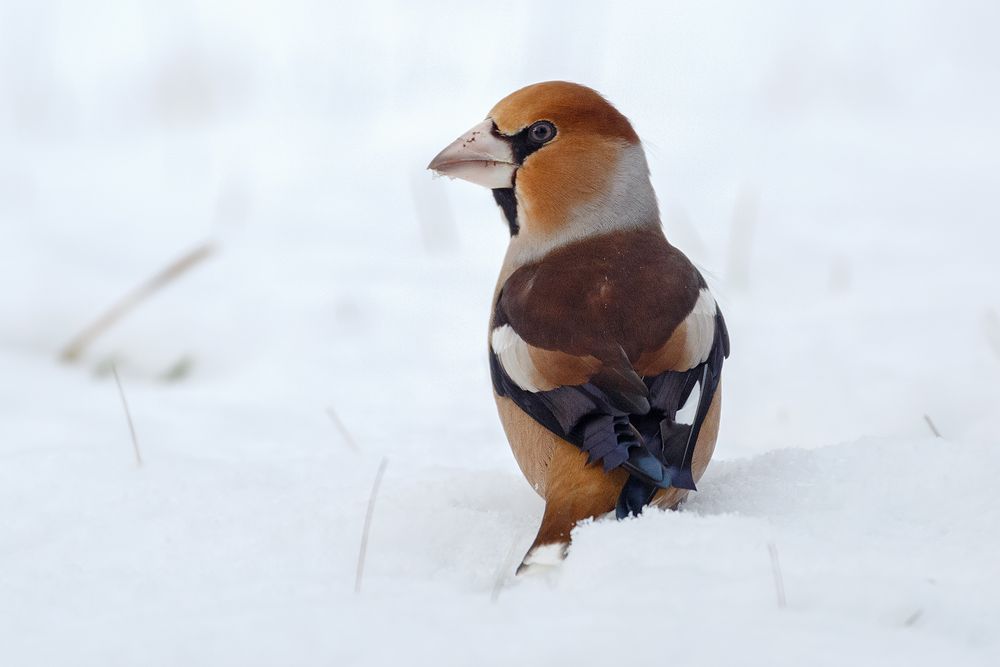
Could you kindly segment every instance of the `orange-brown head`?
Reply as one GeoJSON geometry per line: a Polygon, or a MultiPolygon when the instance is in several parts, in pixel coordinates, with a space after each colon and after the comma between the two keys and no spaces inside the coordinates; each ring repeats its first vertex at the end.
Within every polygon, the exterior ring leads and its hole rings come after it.
{"type": "Polygon", "coordinates": [[[642,146],[628,119],[596,91],[578,84],[554,81],[530,85],[503,98],[489,113],[487,118],[442,151],[429,165],[429,169],[491,188],[511,227],[512,244],[527,245],[526,254],[537,255],[562,243],[605,231],[660,225],[642,146]]]}

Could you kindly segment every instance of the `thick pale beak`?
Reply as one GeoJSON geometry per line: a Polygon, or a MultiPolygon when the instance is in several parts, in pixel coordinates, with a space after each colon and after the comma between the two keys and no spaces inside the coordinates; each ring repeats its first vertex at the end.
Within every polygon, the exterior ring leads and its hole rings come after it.
{"type": "Polygon", "coordinates": [[[514,174],[516,167],[511,146],[508,142],[492,134],[493,122],[489,118],[468,131],[438,154],[428,165],[428,169],[451,178],[459,178],[492,189],[513,187],[514,174]]]}

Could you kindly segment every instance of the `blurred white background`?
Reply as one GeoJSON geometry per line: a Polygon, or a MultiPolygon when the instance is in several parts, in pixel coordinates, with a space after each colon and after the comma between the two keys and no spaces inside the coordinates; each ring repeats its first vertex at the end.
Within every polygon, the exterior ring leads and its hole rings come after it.
{"type": "Polygon", "coordinates": [[[1000,5],[992,2],[0,2],[0,662],[5,664],[419,662],[435,629],[464,627],[440,660],[530,664],[547,656],[595,658],[629,653],[614,642],[618,628],[635,626],[614,607],[625,593],[652,590],[642,618],[662,609],[687,637],[695,638],[702,615],[744,628],[743,644],[713,646],[694,653],[710,664],[733,664],[735,646],[786,644],[767,664],[821,663],[818,652],[833,639],[845,642],[830,660],[906,655],[911,663],[956,655],[969,663],[996,657],[995,611],[975,594],[987,546],[978,522],[997,519],[996,492],[986,492],[1000,442],[1000,5]],[[540,507],[519,477],[493,411],[484,344],[492,287],[508,235],[489,194],[469,184],[432,179],[423,169],[431,157],[512,90],[542,79],[584,82],[602,92],[632,120],[646,147],[668,237],[708,274],[728,318],[734,353],[728,364],[719,460],[688,517],[655,517],[585,529],[576,565],[549,582],[519,582],[494,605],[488,603],[504,557],[529,543],[540,507]],[[59,362],[60,349],[112,304],[170,262],[203,242],[215,251],[91,343],[75,363],[59,362]],[[390,459],[371,544],[368,598],[353,597],[353,567],[370,480],[382,455],[390,459]],[[775,535],[793,545],[785,566],[808,592],[788,612],[774,616],[766,552],[756,549],[775,535]],[[664,554],[615,568],[622,555],[606,544],[648,553],[665,535],[695,533],[686,546],[669,543],[674,572],[697,570],[695,590],[683,600],[660,588],[664,554]],[[564,618],[568,628],[608,623],[605,647],[546,638],[545,619],[564,618]],[[116,387],[107,370],[116,364],[130,402],[145,465],[136,471],[116,387]],[[840,551],[817,536],[817,507],[831,512],[840,551]],[[697,603],[723,579],[729,616],[697,603]],[[385,644],[385,623],[409,623],[413,613],[427,614],[393,644],[385,644]],[[765,553],[764,569],[733,570],[733,553],[765,553]],[[815,502],[781,522],[806,486],[815,502]],[[948,543],[957,513],[973,522],[948,543]],[[332,408],[350,433],[359,453],[329,418],[332,408]],[[919,581],[945,581],[929,601],[919,581]],[[811,460],[786,451],[826,447],[811,460]],[[900,535],[900,542],[871,544],[872,535],[900,535]],[[739,588],[759,574],[763,590],[739,588]],[[946,441],[931,439],[928,416],[946,441]]]}

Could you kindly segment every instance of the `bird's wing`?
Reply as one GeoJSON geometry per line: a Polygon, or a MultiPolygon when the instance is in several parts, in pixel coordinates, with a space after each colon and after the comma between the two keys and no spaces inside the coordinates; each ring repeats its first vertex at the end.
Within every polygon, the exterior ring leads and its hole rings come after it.
{"type": "Polygon", "coordinates": [[[629,363],[620,347],[617,356],[608,355],[601,358],[592,355],[578,356],[555,350],[546,350],[527,343],[509,323],[493,328],[490,344],[490,362],[494,388],[498,395],[509,397],[523,410],[553,433],[575,444],[589,454],[591,462],[601,461],[606,471],[616,468],[627,462],[629,450],[639,444],[637,434],[629,426],[629,414],[646,414],[650,409],[648,388],[629,363]]]}
{"type": "MultiPolygon", "coordinates": [[[[664,467],[671,486],[695,490],[695,483],[691,469],[698,437],[719,385],[724,359],[729,356],[730,350],[728,331],[721,311],[713,300],[711,312],[693,312],[686,320],[701,319],[696,336],[699,342],[692,347],[700,349],[696,357],[688,357],[686,364],[692,365],[687,370],[671,369],[645,378],[650,394],[650,412],[633,417],[633,423],[640,433],[646,450],[664,467]],[[689,424],[677,422],[677,411],[686,404],[697,386],[699,392],[694,414],[689,424]]],[[[660,484],[654,484],[641,476],[632,474],[626,483],[619,497],[616,509],[618,517],[638,514],[652,498],[660,484]]]]}
{"type": "Polygon", "coordinates": [[[626,506],[630,512],[638,497],[672,485],[693,489],[690,467],[697,435],[717,385],[722,359],[729,351],[723,319],[696,269],[659,234],[609,235],[568,246],[514,272],[502,286],[495,305],[490,337],[491,372],[496,394],[508,397],[544,427],[587,452],[592,462],[601,462],[607,471],[622,466],[634,479],[626,506]],[[695,422],[684,430],[676,427],[674,416],[697,384],[702,387],[695,422]]]}

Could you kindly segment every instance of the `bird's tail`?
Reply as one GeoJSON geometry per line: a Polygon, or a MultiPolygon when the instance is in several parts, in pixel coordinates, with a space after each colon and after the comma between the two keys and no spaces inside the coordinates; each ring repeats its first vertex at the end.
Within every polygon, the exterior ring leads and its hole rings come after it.
{"type": "MultiPolygon", "coordinates": [[[[675,465],[668,465],[652,454],[644,444],[629,450],[629,459],[621,466],[631,473],[619,496],[616,506],[616,516],[620,519],[630,515],[635,516],[641,513],[643,507],[649,504],[657,490],[673,487],[694,490],[695,486],[691,470],[675,465]]],[[[662,451],[666,452],[684,448],[690,436],[691,426],[673,423],[667,419],[661,421],[658,437],[662,437],[663,446],[662,451]]]]}

